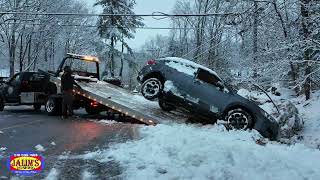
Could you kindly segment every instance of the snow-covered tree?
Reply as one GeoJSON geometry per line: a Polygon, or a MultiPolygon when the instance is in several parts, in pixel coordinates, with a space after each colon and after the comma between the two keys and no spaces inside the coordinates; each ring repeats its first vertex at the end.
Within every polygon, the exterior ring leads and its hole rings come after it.
{"type": "Polygon", "coordinates": [[[135,4],[136,4],[135,0],[98,0],[95,4],[97,6],[102,6],[103,10],[103,14],[115,14],[115,16],[101,16],[98,22],[98,28],[100,36],[106,40],[110,41],[109,48],[110,48],[109,55],[109,63],[106,63],[106,72],[108,68],[113,78],[114,76],[115,64],[114,59],[115,61],[115,54],[116,52],[115,47],[118,41],[123,43],[122,47],[130,47],[125,43],[125,39],[130,39],[134,38],[134,35],[136,27],[143,26],[142,18],[137,16],[117,16],[117,14],[121,14],[134,15],[133,9],[135,4]]]}

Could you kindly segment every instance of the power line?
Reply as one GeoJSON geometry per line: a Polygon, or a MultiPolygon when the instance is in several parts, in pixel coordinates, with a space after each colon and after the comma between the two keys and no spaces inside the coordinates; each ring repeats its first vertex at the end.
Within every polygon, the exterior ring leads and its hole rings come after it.
{"type": "MultiPolygon", "coordinates": [[[[212,28],[195,28],[189,27],[191,28],[187,28],[181,27],[183,28],[164,27],[131,27],[137,29],[155,30],[189,30],[193,30],[202,29],[209,30],[212,28]]],[[[71,27],[81,27],[92,28],[96,28],[100,26],[96,25],[90,25],[72,24],[58,24],[60,23],[54,25],[54,26],[71,27]]],[[[39,23],[24,23],[21,25],[38,26],[45,25],[49,25],[51,24],[39,23]]],[[[105,28],[127,28],[129,27],[121,26],[108,26],[105,28]]],[[[11,25],[18,24],[16,23],[7,23],[5,24],[11,25]]]]}
{"type": "Polygon", "coordinates": [[[155,12],[151,14],[106,14],[86,13],[61,13],[41,12],[43,13],[37,12],[28,12],[8,11],[2,11],[4,12],[0,12],[0,14],[4,15],[8,14],[15,15],[36,15],[55,16],[78,16],[97,17],[111,17],[115,16],[132,17],[195,17],[214,16],[221,16],[240,15],[244,13],[239,12],[216,13],[196,14],[168,14],[160,12],[155,12]]]}

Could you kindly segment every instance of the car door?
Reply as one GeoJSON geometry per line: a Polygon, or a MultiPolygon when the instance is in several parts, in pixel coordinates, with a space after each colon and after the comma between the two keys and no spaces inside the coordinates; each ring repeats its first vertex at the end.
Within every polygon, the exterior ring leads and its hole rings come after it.
{"type": "Polygon", "coordinates": [[[197,73],[194,80],[194,86],[193,92],[194,90],[195,97],[199,98],[199,110],[205,113],[206,114],[213,114],[218,115],[222,113],[228,103],[228,102],[230,98],[229,93],[227,89],[223,84],[222,80],[215,75],[208,71],[200,68],[197,73]]]}
{"type": "Polygon", "coordinates": [[[167,78],[168,81],[172,81],[172,85],[175,87],[171,89],[171,92],[175,95],[177,99],[174,99],[175,103],[179,103],[176,105],[183,106],[191,106],[193,102],[194,103],[195,99],[191,98],[193,97],[193,92],[191,91],[193,84],[194,86],[193,80],[195,77],[195,73],[193,74],[191,73],[197,71],[197,69],[188,65],[186,65],[180,62],[170,61],[166,61],[172,64],[167,64],[170,68],[165,69],[164,73],[167,78]],[[190,71],[186,74],[185,71],[190,71]]]}
{"type": "Polygon", "coordinates": [[[20,100],[20,92],[21,78],[21,74],[19,73],[15,75],[6,83],[5,93],[6,101],[10,103],[18,103],[20,100]]]}

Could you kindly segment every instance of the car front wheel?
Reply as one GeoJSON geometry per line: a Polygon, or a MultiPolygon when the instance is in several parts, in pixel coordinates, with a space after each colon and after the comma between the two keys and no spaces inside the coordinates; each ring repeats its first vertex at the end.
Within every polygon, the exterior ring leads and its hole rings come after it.
{"type": "Polygon", "coordinates": [[[239,108],[240,109],[236,109],[229,111],[226,117],[227,124],[227,128],[230,130],[246,130],[252,128],[253,124],[253,120],[251,115],[246,111],[239,108]]]}
{"type": "Polygon", "coordinates": [[[157,99],[160,95],[163,89],[163,86],[160,80],[156,78],[151,78],[144,81],[144,82],[141,88],[141,92],[144,97],[149,100],[153,100],[157,99]]]}

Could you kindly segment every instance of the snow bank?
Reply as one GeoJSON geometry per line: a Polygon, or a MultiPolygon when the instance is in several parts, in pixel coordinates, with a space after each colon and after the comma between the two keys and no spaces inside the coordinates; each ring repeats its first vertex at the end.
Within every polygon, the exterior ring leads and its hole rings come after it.
{"type": "Polygon", "coordinates": [[[47,177],[46,176],[45,180],[58,180],[59,171],[55,168],[52,168],[49,173],[47,177]]]}
{"type": "Polygon", "coordinates": [[[36,150],[40,152],[43,152],[47,150],[41,145],[39,144],[35,146],[36,150]]]}
{"type": "MultiPolygon", "coordinates": [[[[118,161],[124,169],[124,179],[235,179],[239,180],[256,179],[262,180],[277,179],[320,179],[320,152],[315,150],[309,149],[302,145],[288,146],[270,142],[263,146],[257,145],[254,140],[261,136],[255,131],[249,132],[235,131],[227,132],[223,126],[211,126],[201,127],[185,125],[159,125],[156,127],[148,127],[142,128],[140,132],[143,138],[137,141],[115,145],[111,149],[95,154],[96,158],[105,163],[114,160],[118,161]]],[[[89,157],[94,158],[92,152],[89,157]]]]}
{"type": "Polygon", "coordinates": [[[119,122],[112,120],[102,120],[98,121],[98,123],[106,125],[109,125],[118,124],[119,122]]]}
{"type": "Polygon", "coordinates": [[[296,98],[292,100],[294,104],[298,107],[300,113],[301,113],[304,120],[304,128],[297,140],[297,142],[301,142],[307,145],[307,146],[320,149],[320,97],[320,90],[312,95],[312,99],[306,102],[305,102],[304,97],[302,97],[296,98]]]}

